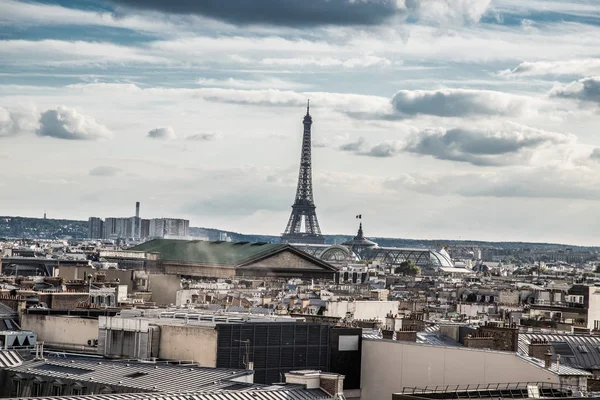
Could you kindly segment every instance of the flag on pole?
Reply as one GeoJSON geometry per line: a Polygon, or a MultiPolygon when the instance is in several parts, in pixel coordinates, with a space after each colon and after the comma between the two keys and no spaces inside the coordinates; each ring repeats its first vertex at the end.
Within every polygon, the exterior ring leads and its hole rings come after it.
{"type": "Polygon", "coordinates": [[[362,219],[362,214],[358,214],[360,215],[356,215],[356,219],[362,219]]]}

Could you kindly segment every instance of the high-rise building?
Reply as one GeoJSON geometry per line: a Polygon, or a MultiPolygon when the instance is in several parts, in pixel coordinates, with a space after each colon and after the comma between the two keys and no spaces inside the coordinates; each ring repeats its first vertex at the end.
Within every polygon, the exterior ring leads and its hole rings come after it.
{"type": "Polygon", "coordinates": [[[140,224],[141,225],[140,232],[140,238],[143,239],[150,237],[150,220],[148,219],[141,219],[140,224]]]}
{"type": "Polygon", "coordinates": [[[151,219],[149,223],[149,237],[160,238],[164,238],[187,237],[189,230],[189,220],[168,218],[158,218],[154,219],[151,219]]]}
{"type": "Polygon", "coordinates": [[[111,239],[128,238],[132,237],[133,225],[133,221],[132,221],[135,217],[128,218],[108,217],[104,220],[103,238],[107,239],[111,239]]]}
{"type": "Polygon", "coordinates": [[[282,244],[283,243],[325,244],[325,239],[321,232],[317,218],[315,205],[313,196],[312,179],[311,140],[311,134],[312,118],[309,112],[309,103],[307,106],[307,112],[303,119],[304,128],[301,155],[299,175],[296,195],[289,220],[281,239],[282,244]],[[303,222],[305,228],[302,232],[303,222]]]}
{"type": "Polygon", "coordinates": [[[103,226],[104,224],[101,218],[95,217],[90,217],[88,220],[88,238],[93,239],[99,239],[103,237],[103,226]]]}

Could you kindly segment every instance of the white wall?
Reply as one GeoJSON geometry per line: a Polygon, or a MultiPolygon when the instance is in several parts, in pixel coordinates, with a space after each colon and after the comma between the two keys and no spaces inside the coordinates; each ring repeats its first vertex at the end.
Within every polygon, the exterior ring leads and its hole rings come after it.
{"type": "Polygon", "coordinates": [[[520,382],[547,382],[558,383],[558,376],[519,357],[514,353],[452,347],[434,346],[386,340],[366,340],[362,344],[361,384],[362,388],[361,400],[390,400],[393,393],[401,392],[404,387],[420,387],[442,385],[455,385],[520,382]]]}
{"type": "Polygon", "coordinates": [[[590,285],[589,290],[589,303],[587,323],[587,329],[594,329],[594,321],[600,321],[600,288],[595,287],[590,285]]]}
{"type": "Polygon", "coordinates": [[[47,315],[22,314],[21,321],[21,328],[24,330],[29,330],[36,333],[38,342],[45,342],[51,344],[57,344],[66,346],[66,348],[74,348],[77,346],[88,348],[88,340],[98,339],[98,320],[94,319],[86,319],[78,317],[51,316],[47,315]]]}
{"type": "Polygon", "coordinates": [[[347,301],[326,302],[326,310],[324,313],[325,316],[345,318],[348,311],[354,315],[354,319],[359,320],[378,319],[384,322],[386,315],[390,312],[394,314],[398,314],[399,302],[397,301],[355,301],[351,302],[347,301]]]}

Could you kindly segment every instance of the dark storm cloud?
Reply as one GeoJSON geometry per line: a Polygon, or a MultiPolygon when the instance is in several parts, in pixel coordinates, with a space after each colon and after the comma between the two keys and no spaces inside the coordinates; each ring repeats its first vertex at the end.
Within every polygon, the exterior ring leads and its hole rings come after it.
{"type": "Polygon", "coordinates": [[[400,11],[395,0],[172,0],[168,1],[160,0],[111,0],[115,4],[134,9],[151,10],[176,14],[193,14],[207,17],[238,25],[257,24],[292,26],[331,25],[375,25],[380,24],[400,11]]]}
{"type": "Polygon", "coordinates": [[[502,131],[486,130],[453,129],[447,130],[428,130],[420,132],[409,139],[404,149],[405,151],[421,155],[428,155],[438,159],[464,162],[479,166],[494,165],[506,165],[516,163],[515,156],[523,156],[526,150],[534,149],[547,144],[556,144],[565,143],[572,140],[572,136],[520,126],[510,126],[502,131]]]}
{"type": "Polygon", "coordinates": [[[373,145],[368,144],[363,138],[340,146],[339,150],[353,153],[357,155],[380,158],[393,157],[403,152],[433,157],[437,159],[469,163],[478,166],[494,166],[518,164],[525,164],[531,159],[532,151],[546,145],[556,145],[568,143],[574,140],[573,136],[528,127],[515,124],[507,124],[501,129],[497,130],[475,129],[433,129],[421,131],[411,136],[404,142],[394,140],[386,141],[373,145]]]}
{"type": "Polygon", "coordinates": [[[432,115],[444,117],[487,116],[500,115],[504,116],[520,114],[525,104],[524,99],[504,93],[491,91],[462,89],[444,89],[440,90],[403,90],[396,93],[392,99],[393,110],[401,116],[432,115]]]}

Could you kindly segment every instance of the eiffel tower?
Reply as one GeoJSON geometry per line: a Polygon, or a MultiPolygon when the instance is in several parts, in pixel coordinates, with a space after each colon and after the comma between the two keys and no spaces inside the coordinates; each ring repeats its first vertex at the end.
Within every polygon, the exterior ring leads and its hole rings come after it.
{"type": "Polygon", "coordinates": [[[312,118],[309,112],[309,102],[307,105],[307,112],[303,120],[304,129],[298,183],[296,195],[291,214],[284,233],[281,237],[281,243],[325,244],[325,239],[321,232],[317,218],[313,196],[312,181],[311,150],[311,132],[312,118]],[[301,232],[301,228],[303,219],[305,228],[304,232],[301,232]]]}

